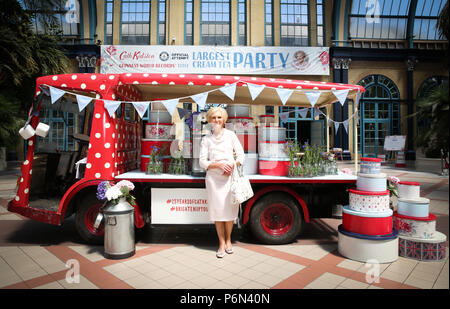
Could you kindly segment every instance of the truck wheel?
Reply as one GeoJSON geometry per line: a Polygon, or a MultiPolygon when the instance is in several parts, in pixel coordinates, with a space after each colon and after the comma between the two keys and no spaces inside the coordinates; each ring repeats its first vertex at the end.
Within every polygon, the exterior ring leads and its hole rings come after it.
{"type": "Polygon", "coordinates": [[[88,194],[82,198],[76,211],[75,218],[75,226],[78,233],[87,243],[92,244],[103,244],[104,230],[104,223],[102,222],[98,228],[94,228],[94,224],[100,209],[104,204],[98,200],[94,194],[88,194]]]}
{"type": "Polygon", "coordinates": [[[296,203],[288,196],[285,194],[276,193],[267,195],[258,200],[252,208],[250,220],[250,227],[253,234],[257,239],[263,243],[270,244],[285,244],[294,241],[300,232],[302,225],[302,215],[296,203]]]}

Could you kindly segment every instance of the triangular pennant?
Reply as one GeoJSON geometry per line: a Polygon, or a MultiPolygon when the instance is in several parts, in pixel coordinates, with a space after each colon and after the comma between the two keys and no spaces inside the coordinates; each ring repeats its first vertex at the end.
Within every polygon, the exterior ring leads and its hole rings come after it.
{"type": "Polygon", "coordinates": [[[299,113],[301,117],[301,118],[305,118],[307,115],[309,108],[304,108],[300,110],[299,109],[299,113]]]}
{"type": "Polygon", "coordinates": [[[134,107],[138,113],[140,117],[141,119],[147,110],[150,103],[149,101],[145,102],[131,102],[134,107]]]}
{"type": "Polygon", "coordinates": [[[306,91],[304,92],[310,102],[311,106],[313,106],[314,107],[317,102],[318,98],[319,99],[321,92],[311,91],[306,91]]]}
{"type": "Polygon", "coordinates": [[[91,102],[93,98],[81,95],[76,94],[76,97],[80,113],[90,102],[91,102]]]}
{"type": "Polygon", "coordinates": [[[289,117],[289,113],[291,112],[281,112],[283,113],[279,113],[279,117],[282,121],[286,121],[289,117]]]}
{"type": "Polygon", "coordinates": [[[313,118],[316,118],[318,115],[319,117],[322,112],[316,107],[314,107],[313,116],[313,118]]]}
{"type": "Polygon", "coordinates": [[[338,133],[340,123],[338,122],[334,122],[335,130],[335,134],[337,134],[337,131],[338,133]]]}
{"type": "Polygon", "coordinates": [[[283,105],[285,105],[287,101],[293,92],[293,90],[281,88],[276,88],[276,90],[278,94],[283,105]]]}
{"type": "Polygon", "coordinates": [[[110,116],[111,117],[112,117],[114,113],[120,105],[121,103],[120,101],[104,100],[104,105],[108,112],[110,116]]]}
{"type": "Polygon", "coordinates": [[[264,85],[259,85],[248,83],[247,84],[248,88],[252,98],[252,100],[255,100],[256,98],[261,92],[265,87],[264,85]]]}
{"type": "Polygon", "coordinates": [[[191,112],[190,111],[186,109],[181,108],[177,108],[180,119],[182,119],[187,115],[191,112]]]}
{"type": "Polygon", "coordinates": [[[173,115],[173,114],[179,101],[179,99],[174,99],[170,100],[166,100],[162,101],[162,103],[170,114],[172,117],[173,115]]]}
{"type": "Polygon", "coordinates": [[[51,104],[53,104],[65,94],[66,92],[63,90],[49,86],[51,99],[51,104]]]}
{"type": "Polygon", "coordinates": [[[345,120],[343,123],[345,129],[347,134],[348,134],[348,120],[345,120]]]}
{"type": "Polygon", "coordinates": [[[202,93],[191,96],[191,97],[196,104],[201,108],[199,109],[204,109],[208,95],[208,92],[204,92],[206,93],[202,93]]]}
{"type": "Polygon", "coordinates": [[[347,97],[349,90],[350,89],[345,89],[347,90],[332,90],[333,95],[334,94],[341,104],[343,106],[347,98],[347,97]]]}
{"type": "Polygon", "coordinates": [[[236,91],[236,83],[235,83],[228,85],[218,89],[229,97],[233,102],[234,100],[235,93],[236,91]]]}

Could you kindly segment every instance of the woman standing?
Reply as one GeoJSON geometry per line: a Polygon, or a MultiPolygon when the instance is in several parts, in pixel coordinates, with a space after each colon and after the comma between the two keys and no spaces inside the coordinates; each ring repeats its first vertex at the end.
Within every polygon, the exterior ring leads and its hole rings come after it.
{"type": "Polygon", "coordinates": [[[231,236],[234,220],[238,217],[239,204],[232,204],[231,193],[231,175],[235,164],[239,165],[243,164],[245,156],[243,148],[234,132],[224,128],[225,123],[228,117],[227,113],[224,108],[217,107],[209,109],[206,115],[208,122],[212,128],[212,134],[206,136],[202,139],[199,160],[199,165],[207,171],[205,181],[207,191],[209,218],[214,221],[219,241],[219,248],[216,254],[217,258],[222,258],[225,254],[225,252],[229,254],[233,253],[231,242],[231,236]]]}

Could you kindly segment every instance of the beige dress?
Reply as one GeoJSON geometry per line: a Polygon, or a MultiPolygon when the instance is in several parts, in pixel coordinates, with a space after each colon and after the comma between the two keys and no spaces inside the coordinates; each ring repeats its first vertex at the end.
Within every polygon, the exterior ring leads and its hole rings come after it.
{"type": "Polygon", "coordinates": [[[238,217],[239,204],[232,205],[231,196],[230,190],[231,184],[231,177],[228,175],[223,175],[223,170],[214,168],[208,170],[208,166],[214,162],[223,162],[234,163],[234,153],[236,157],[236,161],[243,165],[245,157],[243,148],[234,132],[227,129],[223,129],[224,131],[222,136],[218,138],[213,134],[207,135],[202,139],[199,158],[199,163],[201,167],[207,170],[205,181],[208,199],[208,207],[209,217],[211,221],[233,221],[238,217]]]}

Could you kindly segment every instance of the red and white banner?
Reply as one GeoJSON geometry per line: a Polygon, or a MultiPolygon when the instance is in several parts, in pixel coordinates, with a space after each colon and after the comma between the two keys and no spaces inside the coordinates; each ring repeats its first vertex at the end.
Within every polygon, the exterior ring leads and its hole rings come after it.
{"type": "Polygon", "coordinates": [[[196,74],[267,75],[329,75],[329,47],[297,47],[265,46],[259,47],[219,46],[153,45],[149,46],[133,45],[101,45],[101,73],[175,73],[196,74]]]}
{"type": "Polygon", "coordinates": [[[172,188],[151,188],[151,224],[211,224],[208,214],[207,195],[206,189],[194,188],[176,188],[176,191],[172,188]]]}

